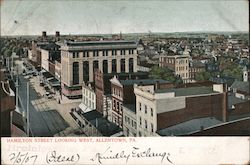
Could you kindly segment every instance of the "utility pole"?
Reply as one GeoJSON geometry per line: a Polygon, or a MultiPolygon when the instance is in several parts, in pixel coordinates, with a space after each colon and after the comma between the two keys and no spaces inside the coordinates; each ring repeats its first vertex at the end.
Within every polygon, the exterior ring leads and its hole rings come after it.
{"type": "Polygon", "coordinates": [[[16,109],[18,112],[18,94],[19,96],[18,88],[19,84],[18,83],[18,67],[15,69],[17,70],[16,79],[16,85],[15,83],[16,87],[16,109]]]}
{"type": "Polygon", "coordinates": [[[26,116],[27,122],[27,135],[29,138],[29,132],[30,128],[29,123],[30,125],[29,120],[29,82],[27,82],[27,112],[26,116]]]}

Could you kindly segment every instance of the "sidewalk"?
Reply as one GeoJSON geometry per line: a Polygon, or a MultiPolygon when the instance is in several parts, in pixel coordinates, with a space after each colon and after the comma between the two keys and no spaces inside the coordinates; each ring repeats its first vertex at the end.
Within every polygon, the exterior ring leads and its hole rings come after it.
{"type": "Polygon", "coordinates": [[[59,94],[55,95],[52,99],[49,99],[45,97],[42,96],[44,96],[46,92],[43,86],[40,86],[39,77],[37,76],[33,76],[35,77],[30,78],[30,84],[36,91],[41,97],[41,98],[37,100],[40,104],[40,106],[45,107],[47,107],[43,110],[52,110],[52,109],[56,110],[67,123],[68,123],[69,127],[65,129],[62,133],[58,133],[56,136],[64,135],[63,136],[73,135],[72,133],[76,131],[80,128],[76,122],[72,117],[70,114],[72,108],[76,108],[80,104],[81,100],[82,99],[74,100],[73,101],[64,96],[62,96],[62,100],[60,105],[58,102],[59,98],[61,98],[59,94]]]}

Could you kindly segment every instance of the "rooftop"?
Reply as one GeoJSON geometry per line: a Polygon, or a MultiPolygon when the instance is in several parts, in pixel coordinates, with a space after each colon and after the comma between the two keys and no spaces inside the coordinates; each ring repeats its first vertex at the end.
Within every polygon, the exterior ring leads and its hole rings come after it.
{"type": "Polygon", "coordinates": [[[129,110],[134,113],[136,112],[136,105],[134,104],[125,104],[123,105],[125,109],[126,108],[128,110],[129,110]]]}
{"type": "Polygon", "coordinates": [[[249,86],[249,82],[239,81],[236,80],[236,82],[235,80],[231,86],[231,88],[235,88],[238,90],[236,91],[241,91],[245,92],[249,94],[249,88],[250,90],[249,86]]]}
{"type": "Polygon", "coordinates": [[[179,88],[163,89],[159,89],[155,90],[155,93],[162,93],[175,92],[175,96],[182,96],[197,95],[206,94],[219,93],[212,90],[214,89],[211,87],[189,87],[187,88],[179,88]]]}
{"type": "Polygon", "coordinates": [[[67,41],[64,43],[68,46],[90,46],[105,45],[129,45],[133,44],[131,45],[136,45],[136,42],[134,41],[130,41],[118,40],[108,41],[110,40],[105,40],[103,41],[86,41],[82,42],[81,40],[81,42],[77,41],[67,41]]]}
{"type": "Polygon", "coordinates": [[[90,121],[91,124],[94,125],[103,136],[111,136],[121,131],[122,131],[122,129],[114,123],[113,123],[102,117],[101,118],[97,118],[90,121]]]}
{"type": "Polygon", "coordinates": [[[158,134],[162,136],[175,136],[188,135],[201,130],[206,129],[208,129],[207,128],[223,123],[215,118],[211,117],[204,117],[206,118],[202,118],[190,120],[179,124],[162,129],[157,131],[158,134]]]}
{"type": "Polygon", "coordinates": [[[102,116],[103,115],[99,112],[95,110],[91,111],[90,111],[83,114],[84,118],[89,121],[94,120],[98,118],[101,118],[102,116]]]}
{"type": "Polygon", "coordinates": [[[150,84],[154,84],[158,82],[161,83],[168,83],[170,82],[162,79],[136,79],[134,80],[120,80],[120,83],[123,85],[128,85],[139,84],[141,83],[145,85],[150,84]]]}

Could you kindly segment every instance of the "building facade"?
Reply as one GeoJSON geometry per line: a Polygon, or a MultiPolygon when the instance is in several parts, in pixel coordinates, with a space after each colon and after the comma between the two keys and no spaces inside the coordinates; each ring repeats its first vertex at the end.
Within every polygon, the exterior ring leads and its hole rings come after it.
{"type": "Polygon", "coordinates": [[[199,87],[179,88],[165,89],[155,90],[153,86],[139,86],[135,85],[134,90],[136,97],[136,108],[137,130],[137,136],[157,136],[156,131],[178,124],[184,122],[194,119],[208,117],[214,117],[222,122],[226,121],[227,109],[227,97],[226,93],[222,84],[217,84],[212,87],[199,87]]]}
{"type": "Polygon", "coordinates": [[[94,73],[95,69],[97,69],[104,73],[121,73],[137,72],[137,52],[136,50],[137,46],[135,42],[129,41],[87,41],[85,42],[66,42],[61,45],[61,63],[62,67],[61,72],[62,77],[61,78],[62,82],[63,94],[67,96],[72,87],[79,87],[83,81],[88,82],[94,82],[94,73]]]}
{"type": "Polygon", "coordinates": [[[129,104],[131,105],[127,105],[123,106],[123,134],[128,137],[136,137],[137,133],[137,122],[136,117],[135,104],[129,104]]]}
{"type": "Polygon", "coordinates": [[[159,59],[159,66],[162,67],[167,67],[174,71],[176,75],[181,77],[184,83],[188,83],[189,81],[189,55],[161,55],[159,59]]]}
{"type": "Polygon", "coordinates": [[[87,84],[83,83],[82,88],[82,100],[80,106],[80,107],[84,112],[94,110],[96,109],[96,95],[94,89],[92,88],[90,83],[87,84]]]}

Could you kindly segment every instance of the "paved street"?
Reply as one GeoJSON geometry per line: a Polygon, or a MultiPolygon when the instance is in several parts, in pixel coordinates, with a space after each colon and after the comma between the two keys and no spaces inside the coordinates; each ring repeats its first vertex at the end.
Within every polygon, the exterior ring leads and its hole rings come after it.
{"type": "MultiPolygon", "coordinates": [[[[21,111],[26,111],[27,103],[27,83],[29,80],[30,84],[29,95],[30,99],[29,103],[30,115],[30,126],[31,136],[67,136],[74,131],[79,129],[79,127],[69,113],[71,108],[79,106],[79,101],[71,103],[67,102],[65,98],[63,99],[65,103],[63,104],[58,104],[55,97],[48,99],[42,96],[46,93],[45,92],[44,88],[39,85],[39,77],[34,76],[28,80],[28,76],[23,76],[20,73],[19,78],[19,96],[21,111]]],[[[19,65],[19,74],[21,69],[19,65]]]]}

